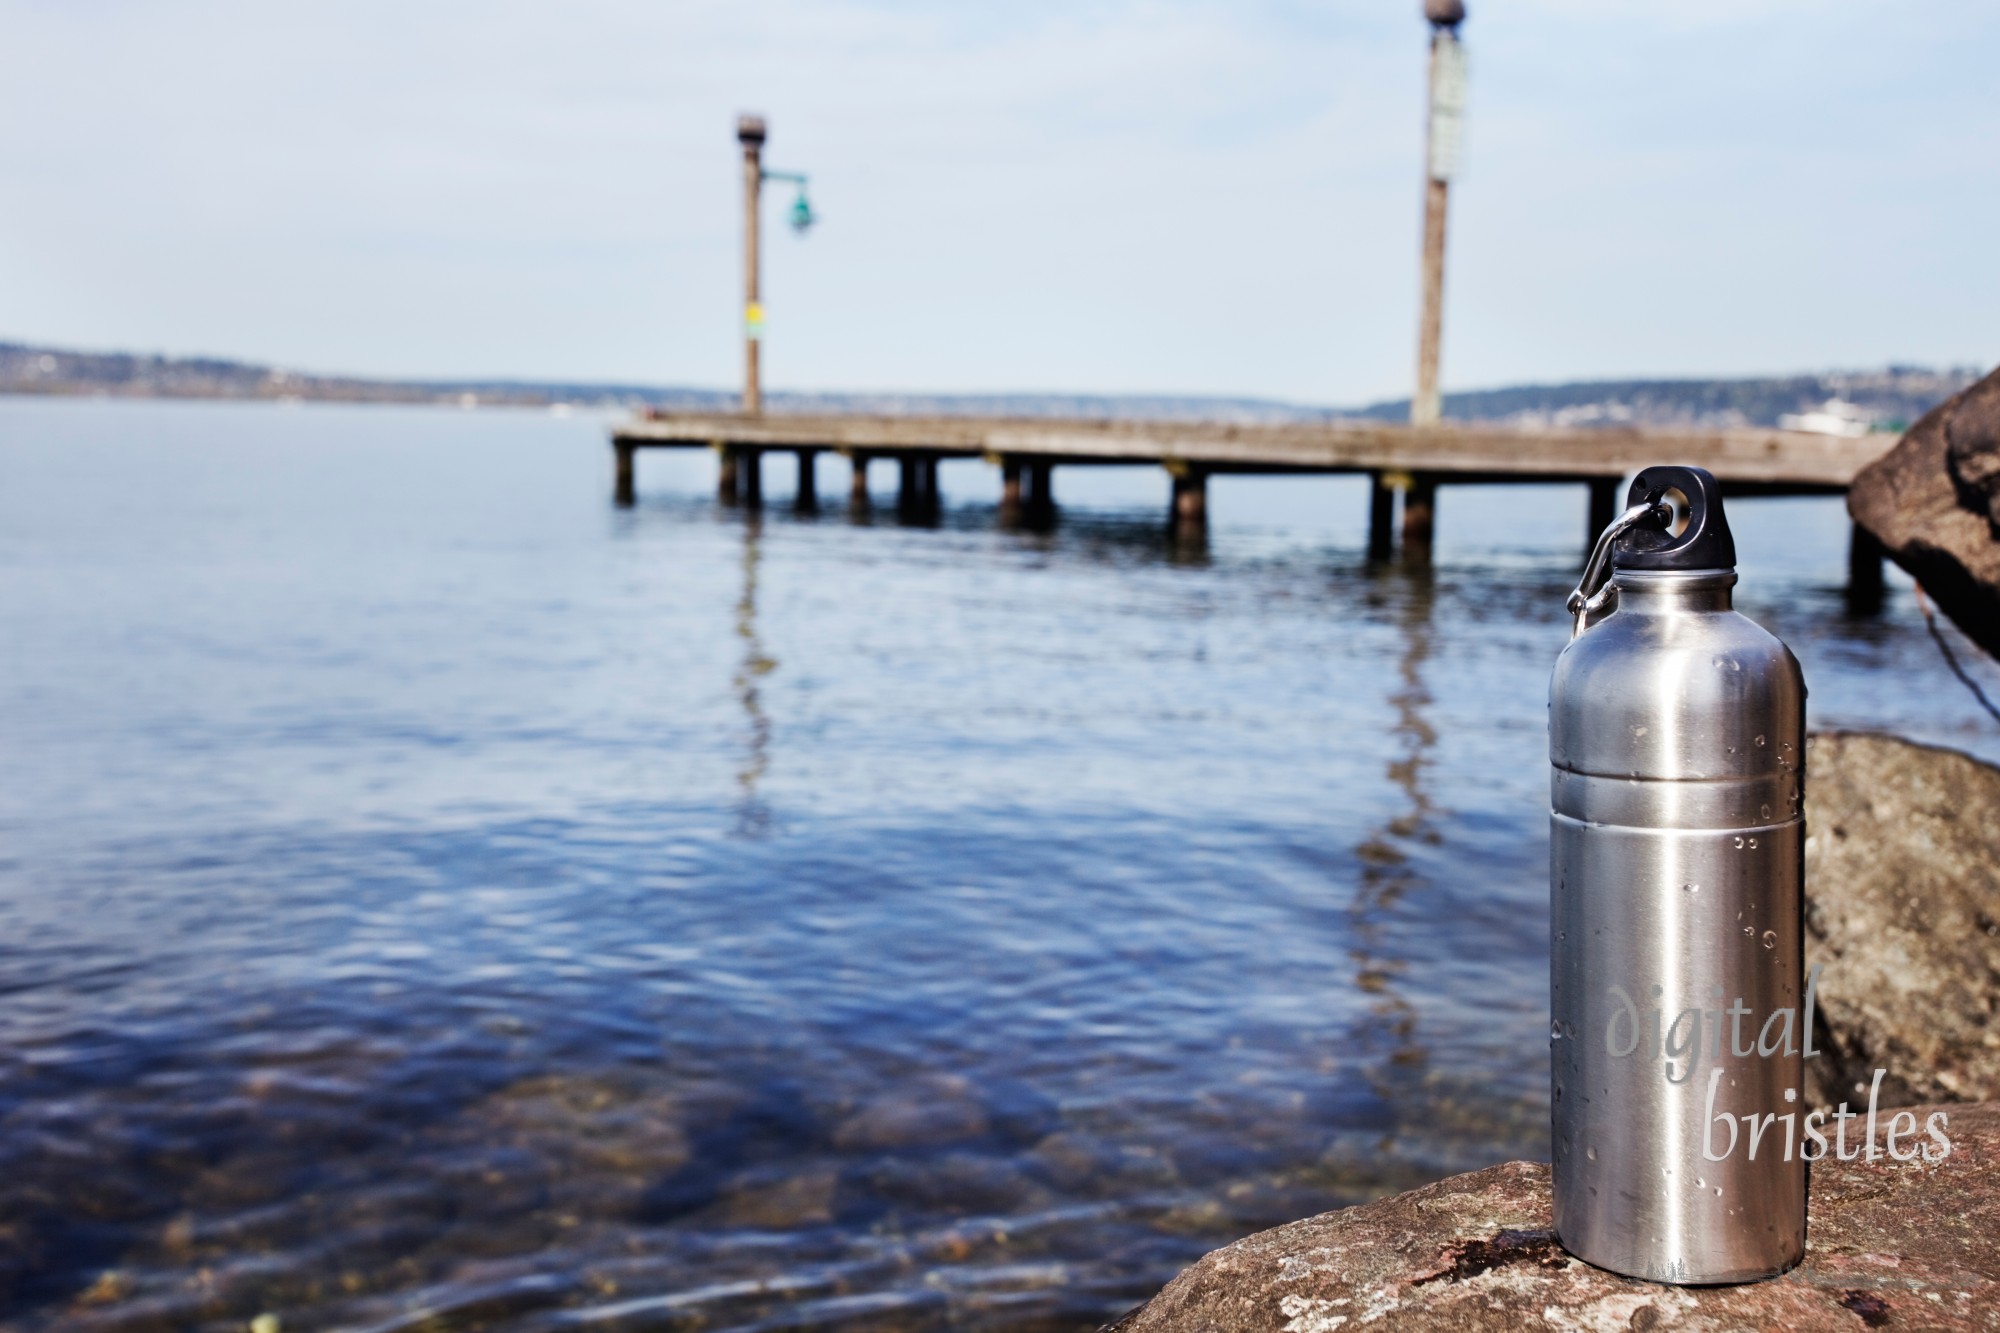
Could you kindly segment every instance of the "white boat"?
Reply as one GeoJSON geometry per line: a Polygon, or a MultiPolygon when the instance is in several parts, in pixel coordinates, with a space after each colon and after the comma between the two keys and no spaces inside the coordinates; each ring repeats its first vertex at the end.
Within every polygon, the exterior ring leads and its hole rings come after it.
{"type": "Polygon", "coordinates": [[[1779,419],[1780,429],[1810,433],[1853,438],[1868,435],[1877,420],[1875,412],[1834,397],[1816,410],[1798,414],[1782,414],[1779,419]]]}

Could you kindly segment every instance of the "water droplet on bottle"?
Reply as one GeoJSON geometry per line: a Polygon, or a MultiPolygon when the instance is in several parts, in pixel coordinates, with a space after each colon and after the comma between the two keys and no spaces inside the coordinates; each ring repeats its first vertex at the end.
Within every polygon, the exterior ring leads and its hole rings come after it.
{"type": "Polygon", "coordinates": [[[1745,839],[1741,836],[1736,836],[1733,840],[1735,849],[1743,849],[1745,845],[1745,839]]]}
{"type": "Polygon", "coordinates": [[[1754,934],[1754,926],[1746,925],[1742,928],[1743,932],[1746,936],[1750,936],[1754,934]]]}
{"type": "Polygon", "coordinates": [[[1720,1198],[1723,1194],[1723,1190],[1721,1186],[1713,1187],[1715,1196],[1720,1198]]]}
{"type": "Polygon", "coordinates": [[[1593,1145],[1586,1148],[1586,1155],[1588,1159],[1593,1161],[1597,1160],[1597,1153],[1593,1145]]]}
{"type": "Polygon", "coordinates": [[[1748,847],[1753,850],[1757,848],[1758,844],[1758,840],[1754,837],[1748,838],[1748,847]]]}
{"type": "Polygon", "coordinates": [[[1663,1176],[1671,1177],[1673,1173],[1671,1166],[1663,1166],[1662,1169],[1663,1176]]]}
{"type": "Polygon", "coordinates": [[[1777,937],[1775,931],[1766,930],[1763,934],[1762,938],[1763,946],[1767,949],[1774,949],[1777,942],[1777,937]]]}
{"type": "Polygon", "coordinates": [[[1769,820],[1772,813],[1771,807],[1768,803],[1760,804],[1760,817],[1765,820],[1769,820]]]}
{"type": "Polygon", "coordinates": [[[1560,1022],[1552,1019],[1550,1034],[1551,1040],[1560,1039],[1562,1034],[1560,1022]]]}
{"type": "Polygon", "coordinates": [[[1697,1177],[1695,1181],[1697,1188],[1706,1188],[1706,1184],[1705,1179],[1701,1177],[1697,1177]]]}
{"type": "Polygon", "coordinates": [[[1683,891],[1690,894],[1699,892],[1700,887],[1698,883],[1690,882],[1682,885],[1683,891]]]}
{"type": "Polygon", "coordinates": [[[1755,746],[1762,747],[1766,745],[1766,737],[1760,733],[1754,739],[1755,746]]]}

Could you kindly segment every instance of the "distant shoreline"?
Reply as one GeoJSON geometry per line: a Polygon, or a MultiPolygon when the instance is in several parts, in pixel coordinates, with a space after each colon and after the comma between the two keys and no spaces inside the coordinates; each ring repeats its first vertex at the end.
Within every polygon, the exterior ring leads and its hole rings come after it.
{"type": "MultiPolygon", "coordinates": [[[[733,410],[739,400],[735,391],[681,386],[500,379],[397,380],[322,375],[223,359],[82,351],[0,342],[0,394],[52,397],[298,402],[633,411],[654,408],[712,412],[733,410]]],[[[1536,426],[1621,426],[1772,427],[1783,415],[1813,412],[1832,399],[1852,406],[1882,430],[1898,430],[1980,376],[1978,367],[1929,368],[1895,365],[1881,370],[1735,379],[1625,380],[1519,386],[1445,394],[1446,418],[1536,426]]],[[[881,392],[776,392],[766,393],[767,407],[778,413],[866,413],[874,415],[984,415],[1263,422],[1406,419],[1408,400],[1392,400],[1349,409],[1244,397],[1045,393],[929,394],[881,392]]]]}

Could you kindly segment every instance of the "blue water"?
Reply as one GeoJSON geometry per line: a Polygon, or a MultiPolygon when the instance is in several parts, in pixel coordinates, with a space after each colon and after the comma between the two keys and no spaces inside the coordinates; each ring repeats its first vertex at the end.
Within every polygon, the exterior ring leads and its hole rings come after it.
{"type": "MultiPolygon", "coordinates": [[[[1205,552],[1163,540],[1164,479],[1147,470],[1058,471],[1062,521],[1048,534],[1000,532],[987,468],[947,464],[936,526],[789,509],[790,466],[773,461],[761,518],[716,506],[707,456],[643,455],[637,508],[613,509],[603,421],[528,413],[0,399],[0,1298],[15,1328],[234,1328],[267,1311],[287,1328],[1087,1328],[1129,1307],[1199,1253],[1246,1231],[1545,1149],[1545,687],[1583,534],[1577,490],[1445,490],[1432,570],[1368,572],[1356,481],[1220,478],[1205,552]]],[[[1744,553],[1739,605],[1790,640],[1806,667],[1815,727],[1885,727],[1997,757],[2000,735],[1946,671],[1900,578],[1884,615],[1856,621],[1842,608],[1845,520],[1837,500],[1756,500],[1731,508],[1744,553]]]]}

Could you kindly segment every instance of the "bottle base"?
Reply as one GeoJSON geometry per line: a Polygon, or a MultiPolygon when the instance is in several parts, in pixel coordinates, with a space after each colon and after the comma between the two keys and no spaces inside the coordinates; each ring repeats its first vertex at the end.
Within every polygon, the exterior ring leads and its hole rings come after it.
{"type": "Polygon", "coordinates": [[[1569,1255],[1593,1267],[1625,1277],[1666,1285],[1685,1286],[1722,1286],[1754,1284],[1780,1276],[1798,1265],[1803,1259],[1803,1248],[1778,1264],[1728,1267],[1700,1267],[1679,1258],[1663,1262],[1645,1260],[1636,1256],[1609,1254],[1564,1237],[1558,1228],[1557,1241],[1569,1255]]]}

